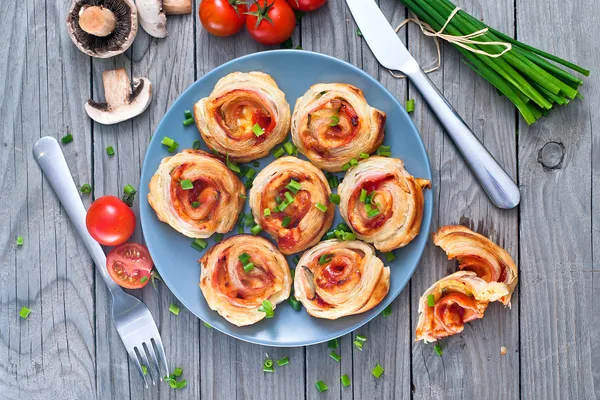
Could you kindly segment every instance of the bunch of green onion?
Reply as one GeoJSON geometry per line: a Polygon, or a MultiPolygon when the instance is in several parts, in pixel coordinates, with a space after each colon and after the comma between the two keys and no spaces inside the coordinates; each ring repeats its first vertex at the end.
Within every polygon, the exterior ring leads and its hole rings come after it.
{"type": "MultiPolygon", "coordinates": [[[[577,65],[518,41],[492,28],[465,12],[460,10],[449,22],[443,33],[458,36],[464,36],[488,27],[488,32],[474,40],[482,42],[506,42],[512,44],[512,49],[498,58],[475,53],[454,45],[474,71],[491,83],[501,93],[510,99],[515,105],[527,123],[531,124],[547,113],[556,104],[565,105],[576,97],[581,97],[577,89],[583,84],[582,80],[548,61],[548,59],[587,76],[589,71],[577,65]]],[[[440,31],[456,7],[450,0],[399,0],[422,21],[430,25],[436,31],[440,31]]],[[[484,51],[490,54],[499,54],[506,48],[502,45],[469,45],[470,47],[484,51]]]]}

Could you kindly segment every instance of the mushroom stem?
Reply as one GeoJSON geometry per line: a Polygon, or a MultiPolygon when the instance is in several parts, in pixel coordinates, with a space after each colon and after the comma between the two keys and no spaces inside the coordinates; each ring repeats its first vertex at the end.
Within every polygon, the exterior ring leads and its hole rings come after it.
{"type": "Polygon", "coordinates": [[[173,15],[192,14],[192,0],[163,0],[163,9],[166,15],[173,15]]]}
{"type": "Polygon", "coordinates": [[[114,13],[108,9],[98,6],[83,7],[80,13],[79,22],[81,29],[90,34],[99,37],[105,37],[109,35],[114,31],[116,24],[116,19],[114,13]]]}

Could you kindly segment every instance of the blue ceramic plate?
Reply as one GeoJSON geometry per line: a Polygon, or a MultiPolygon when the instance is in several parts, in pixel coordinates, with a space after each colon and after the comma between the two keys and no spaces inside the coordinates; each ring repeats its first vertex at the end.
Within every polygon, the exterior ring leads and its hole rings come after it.
{"type": "MultiPolygon", "coordinates": [[[[208,307],[199,287],[200,268],[197,260],[203,255],[189,246],[192,240],[180,234],[165,223],[161,223],[147,201],[148,184],[163,158],[170,155],[161,141],[165,135],[179,143],[179,149],[191,148],[194,140],[202,140],[195,126],[183,127],[184,110],[191,110],[195,102],[209,94],[218,80],[229,73],[237,71],[261,71],[271,75],[286,95],[287,100],[293,109],[297,98],[303,95],[311,85],[318,83],[339,82],[349,83],[362,89],[370,105],[387,113],[384,144],[391,145],[393,157],[403,159],[407,170],[416,177],[432,179],[428,157],[418,132],[404,109],[382,85],[363,71],[345,62],[321,54],[296,50],[278,50],[253,54],[233,60],[215,69],[198,80],[179,97],[163,118],[152,138],[143,165],[140,187],[140,208],[142,228],[147,245],[155,264],[165,283],[184,306],[201,319],[216,329],[234,337],[254,343],[273,346],[299,346],[315,344],[341,336],[358,328],[376,316],[395,299],[410,279],[422,254],[428,237],[432,211],[433,198],[431,190],[425,190],[425,206],[421,232],[409,245],[396,251],[397,260],[385,264],[391,266],[391,286],[387,297],[375,308],[362,314],[346,317],[333,321],[310,317],[304,310],[296,312],[285,302],[277,307],[274,318],[263,320],[251,326],[239,327],[232,325],[208,307]]],[[[273,156],[260,159],[260,169],[273,161],[273,156]]],[[[342,220],[337,210],[334,226],[342,220]]],[[[209,246],[214,245],[214,239],[209,238],[209,246]]],[[[250,213],[247,201],[244,212],[250,213]]],[[[202,149],[208,149],[202,141],[202,149]]]]}

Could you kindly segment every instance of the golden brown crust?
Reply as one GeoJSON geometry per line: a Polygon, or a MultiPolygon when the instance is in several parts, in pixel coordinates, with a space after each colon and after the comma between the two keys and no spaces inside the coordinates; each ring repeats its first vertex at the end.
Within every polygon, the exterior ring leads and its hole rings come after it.
{"type": "Polygon", "coordinates": [[[200,150],[185,150],[173,156],[164,158],[149,184],[148,202],[155,211],[159,220],[168,224],[180,233],[192,238],[206,238],[216,232],[221,233],[227,233],[234,227],[239,213],[243,207],[245,191],[243,183],[219,158],[200,150]],[[188,190],[182,188],[181,180],[188,180],[193,184],[193,188],[188,190]],[[195,202],[200,203],[194,208],[195,202]]]}
{"type": "Polygon", "coordinates": [[[352,159],[358,159],[360,153],[372,153],[383,143],[386,114],[370,106],[367,102],[361,90],[349,84],[337,83],[320,83],[312,86],[302,97],[297,100],[292,117],[292,139],[301,153],[305,155],[313,164],[322,169],[333,172],[341,171],[344,165],[352,159]]]}

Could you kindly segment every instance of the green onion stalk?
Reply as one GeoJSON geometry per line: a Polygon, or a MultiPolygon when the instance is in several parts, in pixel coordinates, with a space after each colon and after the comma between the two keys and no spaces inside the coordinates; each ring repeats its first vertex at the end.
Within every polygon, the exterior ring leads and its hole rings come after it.
{"type": "MultiPolygon", "coordinates": [[[[498,57],[492,57],[467,50],[455,44],[454,46],[466,60],[467,65],[493,85],[499,92],[511,100],[525,120],[530,125],[550,111],[556,104],[565,105],[577,97],[581,97],[578,90],[584,81],[549,61],[552,61],[588,77],[589,71],[568,61],[518,41],[488,26],[461,9],[447,24],[444,33],[455,36],[464,36],[485,28],[489,31],[475,39],[483,44],[466,45],[474,49],[484,51],[490,54],[499,54],[506,49],[501,45],[488,45],[484,42],[503,42],[512,44],[511,49],[498,57]]],[[[456,7],[450,0],[399,0],[422,21],[428,24],[437,32],[442,28],[456,7]]]]}

